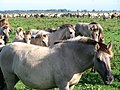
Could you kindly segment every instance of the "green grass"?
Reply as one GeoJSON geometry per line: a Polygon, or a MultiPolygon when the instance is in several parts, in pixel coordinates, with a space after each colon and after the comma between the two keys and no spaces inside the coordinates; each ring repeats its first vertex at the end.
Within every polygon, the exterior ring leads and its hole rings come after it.
{"type": "MultiPolygon", "coordinates": [[[[90,70],[87,70],[83,75],[79,83],[75,86],[74,90],[120,90],[120,20],[115,19],[111,19],[106,21],[104,21],[101,19],[83,18],[73,18],[65,17],[63,18],[10,18],[9,20],[11,24],[14,28],[15,31],[17,27],[22,27],[26,30],[33,29],[42,29],[44,30],[48,28],[56,28],[61,25],[66,23],[75,24],[79,22],[90,22],[95,21],[101,24],[104,29],[105,43],[109,43],[107,42],[112,41],[113,45],[112,52],[113,50],[114,56],[111,61],[111,65],[112,71],[114,78],[114,83],[113,81],[112,85],[104,85],[102,80],[98,73],[91,73],[90,70]]],[[[16,86],[17,90],[31,90],[31,89],[27,87],[20,81],[16,86]]],[[[14,30],[10,36],[10,41],[8,42],[11,42],[15,34],[15,32],[14,30]]],[[[59,90],[57,89],[52,89],[55,90],[59,90]]]]}

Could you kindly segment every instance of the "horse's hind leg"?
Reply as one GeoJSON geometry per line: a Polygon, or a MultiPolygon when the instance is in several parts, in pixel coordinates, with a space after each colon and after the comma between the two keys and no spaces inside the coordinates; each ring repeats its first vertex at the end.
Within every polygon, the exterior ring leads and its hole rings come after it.
{"type": "Polygon", "coordinates": [[[4,73],[5,81],[7,86],[7,90],[14,90],[14,88],[15,84],[19,81],[18,77],[14,74],[10,73],[4,73]]]}

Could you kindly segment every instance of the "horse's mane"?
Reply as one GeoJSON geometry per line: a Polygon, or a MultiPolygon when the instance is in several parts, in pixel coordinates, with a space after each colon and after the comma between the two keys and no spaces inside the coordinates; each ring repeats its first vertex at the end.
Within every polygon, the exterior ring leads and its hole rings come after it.
{"type": "Polygon", "coordinates": [[[94,40],[88,37],[83,37],[85,36],[80,37],[82,36],[78,36],[76,37],[71,39],[65,40],[60,40],[56,42],[54,42],[54,44],[63,43],[68,43],[73,42],[71,43],[75,42],[78,42],[79,44],[79,42],[88,44],[95,45],[97,42],[94,40]]]}
{"type": "Polygon", "coordinates": [[[99,24],[96,22],[92,22],[89,24],[99,24]]]}
{"type": "Polygon", "coordinates": [[[77,39],[73,39],[65,40],[61,40],[54,43],[54,44],[63,43],[71,43],[69,42],[74,43],[75,42],[82,43],[90,45],[94,45],[94,46],[98,44],[99,46],[98,52],[100,50],[105,52],[109,54],[110,56],[112,53],[109,49],[106,44],[99,42],[95,41],[95,40],[88,37],[79,37],[81,38],[78,37],[77,39]]]}
{"type": "Polygon", "coordinates": [[[27,30],[29,31],[25,31],[26,36],[27,35],[31,35],[31,31],[27,30]]]}
{"type": "Polygon", "coordinates": [[[3,19],[0,19],[0,22],[8,19],[4,18],[1,18],[3,19]]]}
{"type": "Polygon", "coordinates": [[[74,26],[71,24],[64,24],[60,26],[60,29],[70,28],[69,27],[73,29],[74,29],[74,26]]]}

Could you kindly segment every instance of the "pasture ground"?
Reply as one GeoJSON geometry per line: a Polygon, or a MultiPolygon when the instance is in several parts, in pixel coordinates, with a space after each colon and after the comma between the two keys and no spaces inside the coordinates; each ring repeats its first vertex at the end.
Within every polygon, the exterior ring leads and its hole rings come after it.
{"type": "MultiPolygon", "coordinates": [[[[104,29],[105,43],[109,43],[107,42],[112,41],[113,45],[113,47],[112,51],[114,52],[114,56],[111,60],[111,65],[112,71],[114,78],[114,80],[112,84],[107,86],[103,84],[103,82],[101,78],[97,72],[95,73],[91,73],[90,70],[87,70],[83,75],[80,81],[76,86],[74,89],[75,90],[120,90],[120,18],[119,20],[114,18],[115,19],[110,19],[106,21],[101,20],[103,19],[84,18],[75,18],[66,17],[62,18],[10,18],[9,20],[11,24],[14,28],[15,31],[17,29],[15,28],[21,27],[25,29],[25,30],[34,29],[40,29],[44,30],[48,28],[56,28],[61,25],[64,24],[68,23],[71,24],[77,24],[79,22],[92,22],[94,21],[100,23],[104,29]]],[[[32,90],[26,86],[23,85],[21,81],[16,85],[17,90],[32,90]]],[[[15,32],[14,30],[10,36],[9,44],[11,42],[15,34],[15,32]]],[[[55,90],[59,90],[57,89],[52,89],[55,90]]]]}

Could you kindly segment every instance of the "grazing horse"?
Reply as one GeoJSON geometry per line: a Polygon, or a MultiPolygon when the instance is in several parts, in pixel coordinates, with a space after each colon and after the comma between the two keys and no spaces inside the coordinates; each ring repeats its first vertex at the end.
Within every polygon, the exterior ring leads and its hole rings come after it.
{"type": "Polygon", "coordinates": [[[55,44],[53,43],[59,40],[66,40],[72,38],[76,37],[75,36],[75,29],[73,25],[69,24],[65,24],[61,26],[54,32],[50,33],[48,40],[49,38],[48,42],[50,47],[51,46],[55,44]]]}
{"type": "Polygon", "coordinates": [[[80,35],[83,36],[90,37],[99,42],[103,42],[104,40],[103,28],[102,27],[99,23],[93,22],[89,23],[80,23],[75,25],[75,30],[76,28],[75,32],[76,36],[80,35]]]}
{"type": "Polygon", "coordinates": [[[4,39],[3,40],[5,41],[5,45],[9,39],[9,35],[12,30],[12,26],[9,24],[8,19],[4,18],[5,19],[0,19],[0,35],[3,35],[4,37],[4,39]]]}
{"type": "Polygon", "coordinates": [[[57,87],[61,90],[73,90],[74,86],[78,83],[84,71],[85,71],[90,68],[94,65],[96,69],[99,73],[103,80],[105,84],[111,84],[113,80],[113,77],[111,73],[110,59],[113,55],[111,50],[112,46],[111,42],[106,45],[102,43],[99,43],[94,40],[89,38],[81,37],[81,38],[69,40],[62,41],[61,43],[58,43],[50,47],[45,47],[28,44],[19,42],[15,42],[10,44],[3,47],[0,53],[0,66],[4,76],[7,87],[7,90],[13,90],[16,83],[20,80],[26,85],[32,88],[43,90],[45,90],[57,87]]]}

